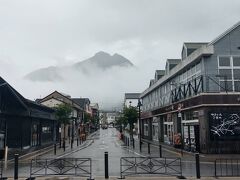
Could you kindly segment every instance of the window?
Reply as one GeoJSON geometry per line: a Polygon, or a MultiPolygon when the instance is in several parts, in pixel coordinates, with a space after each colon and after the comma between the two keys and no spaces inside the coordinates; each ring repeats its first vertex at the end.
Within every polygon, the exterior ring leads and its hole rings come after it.
{"type": "Polygon", "coordinates": [[[233,89],[233,86],[232,81],[225,81],[227,82],[223,81],[220,81],[221,91],[227,91],[225,90],[230,91],[234,90],[233,89]]]}
{"type": "Polygon", "coordinates": [[[230,57],[219,57],[219,66],[230,66],[230,57]]]}
{"type": "Polygon", "coordinates": [[[240,81],[234,81],[234,87],[236,92],[240,92],[240,81]]]}
{"type": "Polygon", "coordinates": [[[233,69],[234,80],[240,80],[240,69],[233,69]]]}
{"type": "Polygon", "coordinates": [[[49,127],[42,127],[42,133],[51,133],[51,128],[49,127]]]}
{"type": "Polygon", "coordinates": [[[232,79],[232,70],[230,69],[219,69],[219,75],[221,75],[220,78],[220,80],[224,80],[225,76],[224,78],[225,75],[228,80],[232,79]]]}
{"type": "Polygon", "coordinates": [[[240,57],[233,57],[233,66],[240,66],[240,57]]]}
{"type": "Polygon", "coordinates": [[[219,81],[221,86],[220,89],[222,91],[226,91],[224,90],[231,91],[235,91],[239,92],[240,90],[239,81],[240,83],[240,57],[234,56],[230,56],[228,57],[219,57],[219,68],[218,66],[219,72],[219,76],[220,74],[219,81]],[[224,77],[225,76],[227,77],[224,77]]]}

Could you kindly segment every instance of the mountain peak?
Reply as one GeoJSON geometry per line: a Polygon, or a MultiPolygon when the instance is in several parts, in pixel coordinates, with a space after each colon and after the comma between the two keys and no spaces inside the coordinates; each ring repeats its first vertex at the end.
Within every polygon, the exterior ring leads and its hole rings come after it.
{"type": "Polygon", "coordinates": [[[98,52],[93,56],[107,57],[105,56],[109,57],[111,55],[103,51],[100,51],[98,52]]]}
{"type": "Polygon", "coordinates": [[[117,53],[116,53],[112,56],[115,57],[120,57],[118,56],[122,57],[123,57],[123,56],[117,53]]]}
{"type": "Polygon", "coordinates": [[[121,55],[120,55],[116,53],[114,55],[110,55],[110,54],[103,51],[98,51],[94,56],[87,59],[83,61],[79,62],[75,64],[74,65],[75,68],[78,68],[83,69],[87,71],[89,71],[90,64],[91,65],[95,65],[99,69],[103,70],[108,69],[114,66],[127,67],[135,66],[130,62],[130,61],[121,55]]]}
{"type": "MultiPolygon", "coordinates": [[[[123,56],[119,54],[115,53],[114,55],[111,55],[103,51],[98,51],[94,56],[82,61],[76,63],[65,69],[73,69],[86,74],[87,73],[95,73],[96,70],[101,70],[103,71],[109,69],[113,67],[120,67],[124,68],[133,67],[134,65],[127,59],[123,56]],[[92,67],[94,66],[95,68],[92,67]]],[[[33,81],[47,81],[62,80],[61,71],[66,68],[64,67],[59,68],[58,66],[56,67],[50,67],[39,69],[28,74],[26,77],[27,78],[33,81]]]]}

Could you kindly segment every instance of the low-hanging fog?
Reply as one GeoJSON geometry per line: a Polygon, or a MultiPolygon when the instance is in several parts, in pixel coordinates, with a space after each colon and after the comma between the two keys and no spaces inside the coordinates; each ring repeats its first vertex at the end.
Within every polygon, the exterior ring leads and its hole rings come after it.
{"type": "Polygon", "coordinates": [[[0,69],[3,77],[18,91],[27,98],[34,99],[38,98],[42,98],[47,95],[56,90],[65,94],[71,95],[73,97],[89,97],[92,102],[98,102],[101,108],[107,110],[112,110],[119,109],[123,102],[124,93],[129,92],[141,92],[147,87],[148,83],[148,79],[146,77],[154,76],[154,72],[145,70],[151,68],[147,62],[143,68],[137,67],[136,66],[130,67],[123,67],[115,66],[106,70],[102,70],[95,66],[91,64],[91,71],[87,73],[72,69],[62,68],[60,74],[64,78],[60,80],[50,81],[34,81],[24,78],[20,72],[18,77],[18,67],[7,63],[5,63],[0,69]]]}
{"type": "Polygon", "coordinates": [[[31,99],[41,98],[56,90],[75,97],[89,97],[92,102],[99,102],[101,109],[113,110],[123,104],[124,92],[141,92],[147,88],[154,75],[155,69],[164,69],[166,58],[180,58],[181,50],[183,42],[206,42],[210,41],[240,20],[240,0],[227,1],[223,0],[205,0],[197,1],[187,0],[183,1],[175,0],[170,1],[160,0],[85,0],[78,1],[73,0],[20,0],[0,0],[0,76],[6,80],[25,97],[31,99]],[[29,73],[40,68],[55,66],[65,67],[84,60],[92,56],[99,51],[104,51],[111,54],[118,53],[130,60],[136,66],[131,68],[113,67],[103,72],[94,66],[91,67],[93,73],[88,74],[76,71],[70,71],[66,68],[61,73],[65,79],[46,82],[28,80],[23,78],[29,73]]]}

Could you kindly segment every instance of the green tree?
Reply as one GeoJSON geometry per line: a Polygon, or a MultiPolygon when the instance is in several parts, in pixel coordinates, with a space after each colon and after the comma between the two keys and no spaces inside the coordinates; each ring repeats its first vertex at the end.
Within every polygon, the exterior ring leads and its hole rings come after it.
{"type": "Polygon", "coordinates": [[[124,107],[123,112],[124,119],[123,120],[129,124],[130,128],[130,137],[132,141],[133,138],[133,131],[134,123],[138,122],[137,121],[138,116],[138,112],[136,108],[136,107],[131,106],[129,107],[124,107]]]}
{"type": "Polygon", "coordinates": [[[83,122],[86,123],[90,123],[92,119],[91,115],[85,112],[84,113],[84,117],[83,122]]]}
{"type": "Polygon", "coordinates": [[[115,123],[117,126],[122,126],[123,124],[124,128],[127,126],[128,122],[127,118],[125,117],[123,113],[122,112],[116,120],[115,123]]]}
{"type": "Polygon", "coordinates": [[[55,115],[60,125],[62,125],[63,123],[64,127],[64,136],[63,146],[65,149],[65,139],[66,125],[69,124],[71,119],[70,116],[72,112],[72,109],[70,105],[66,104],[59,104],[59,105],[55,107],[55,115]]]}

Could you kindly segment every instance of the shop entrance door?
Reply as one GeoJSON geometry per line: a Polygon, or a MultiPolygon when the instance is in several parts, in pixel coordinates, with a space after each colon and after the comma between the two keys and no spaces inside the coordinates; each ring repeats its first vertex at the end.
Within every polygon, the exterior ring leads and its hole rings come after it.
{"type": "Polygon", "coordinates": [[[185,148],[186,150],[195,152],[195,151],[199,152],[200,147],[199,138],[199,125],[188,124],[183,126],[184,128],[183,127],[184,135],[184,142],[185,148]]]}

